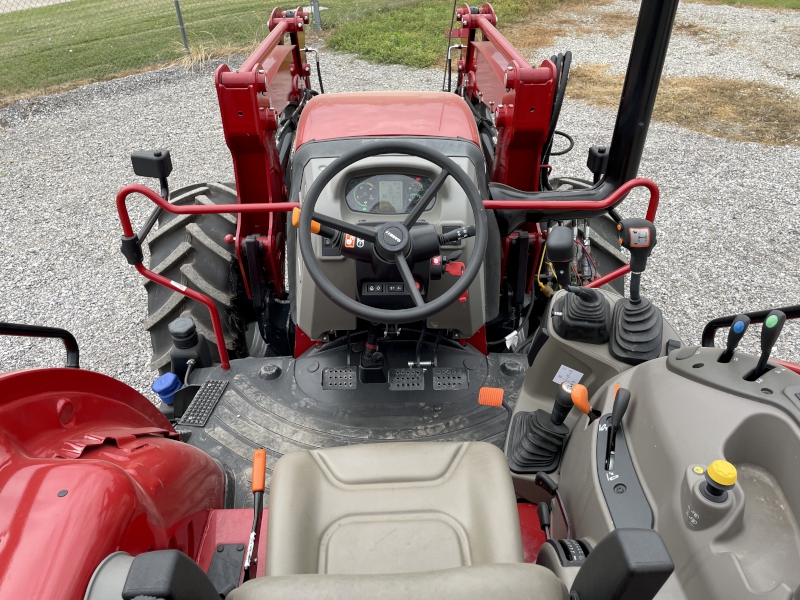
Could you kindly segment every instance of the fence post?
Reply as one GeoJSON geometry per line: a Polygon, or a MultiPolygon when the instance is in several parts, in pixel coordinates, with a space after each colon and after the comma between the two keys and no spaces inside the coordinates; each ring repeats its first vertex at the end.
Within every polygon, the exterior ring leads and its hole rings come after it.
{"type": "Polygon", "coordinates": [[[312,0],[312,6],[314,15],[314,19],[315,27],[317,35],[321,35],[321,22],[320,15],[319,0],[312,0]]]}
{"type": "Polygon", "coordinates": [[[178,22],[180,28],[186,55],[190,57],[190,52],[187,38],[181,10],[179,0],[174,0],[174,3],[176,11],[178,22]]]}

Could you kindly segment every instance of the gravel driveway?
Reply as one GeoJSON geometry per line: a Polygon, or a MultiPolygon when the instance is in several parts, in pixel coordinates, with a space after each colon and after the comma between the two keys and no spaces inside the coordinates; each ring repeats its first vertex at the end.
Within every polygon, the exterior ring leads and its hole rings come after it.
{"type": "MultiPolygon", "coordinates": [[[[192,72],[171,68],[87,86],[67,93],[19,103],[0,111],[0,320],[59,326],[71,330],[79,339],[84,367],[111,375],[145,393],[155,376],[146,369],[150,354],[148,336],[142,326],[146,311],[146,295],[140,278],[119,253],[120,229],[114,205],[115,194],[125,183],[142,182],[132,175],[129,158],[131,150],[170,147],[175,167],[170,181],[173,189],[198,181],[233,179],[231,161],[224,141],[213,83],[212,64],[192,72]]],[[[740,311],[795,304],[800,296],[800,261],[795,250],[800,244],[800,183],[800,146],[774,147],[724,140],[653,122],[640,172],[660,184],[663,199],[657,218],[660,239],[643,280],[643,290],[663,311],[688,343],[697,343],[703,326],[710,318],[740,311]]],[[[351,56],[325,53],[322,58],[326,87],[331,92],[376,89],[437,89],[442,79],[440,72],[367,64],[351,56]]],[[[559,128],[574,135],[578,149],[554,163],[557,173],[587,176],[585,147],[608,143],[616,112],[570,101],[564,107],[559,128]]],[[[0,338],[0,370],[63,363],[64,354],[60,342],[0,338]]],[[[773,355],[800,362],[800,328],[792,323],[786,327],[773,355]]],[[[713,27],[712,15],[725,19],[742,9],[703,6],[705,27],[713,27]]],[[[622,208],[626,216],[644,215],[644,194],[632,197],[622,208]]],[[[558,48],[590,52],[585,39],[557,41],[558,48]]],[[[150,209],[142,200],[132,206],[132,221],[140,224],[150,209]]],[[[758,346],[757,327],[745,337],[744,345],[754,352],[758,346]]],[[[615,41],[626,46],[619,54],[626,60],[629,42],[615,41]]],[[[763,67],[763,77],[773,80],[772,72],[763,67]]],[[[687,4],[680,11],[702,10],[687,4]]]]}

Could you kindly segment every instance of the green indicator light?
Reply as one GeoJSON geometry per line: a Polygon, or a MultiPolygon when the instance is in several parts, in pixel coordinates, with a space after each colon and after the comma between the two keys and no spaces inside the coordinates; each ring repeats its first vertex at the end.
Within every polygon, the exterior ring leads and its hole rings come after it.
{"type": "Polygon", "coordinates": [[[767,319],[765,323],[768,328],[772,328],[776,326],[777,325],[779,320],[777,316],[776,315],[772,315],[767,318],[767,319]]]}

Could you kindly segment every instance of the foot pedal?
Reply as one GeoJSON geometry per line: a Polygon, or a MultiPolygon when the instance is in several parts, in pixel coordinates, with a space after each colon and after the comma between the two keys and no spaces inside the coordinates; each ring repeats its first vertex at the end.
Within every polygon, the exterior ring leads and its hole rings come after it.
{"type": "Polygon", "coordinates": [[[468,389],[469,385],[468,378],[468,373],[466,369],[458,368],[433,368],[433,386],[435,390],[457,390],[468,389]]]}
{"type": "Polygon", "coordinates": [[[204,427],[211,415],[216,405],[223,393],[227,384],[226,381],[207,380],[199,389],[181,418],[179,424],[193,426],[204,427]]]}
{"type": "Polygon", "coordinates": [[[389,385],[389,391],[396,391],[424,390],[424,369],[408,368],[410,369],[390,369],[388,373],[389,385]]]}
{"type": "Polygon", "coordinates": [[[328,367],[323,369],[322,382],[322,390],[334,390],[355,389],[357,384],[357,376],[355,367],[328,367]]]}

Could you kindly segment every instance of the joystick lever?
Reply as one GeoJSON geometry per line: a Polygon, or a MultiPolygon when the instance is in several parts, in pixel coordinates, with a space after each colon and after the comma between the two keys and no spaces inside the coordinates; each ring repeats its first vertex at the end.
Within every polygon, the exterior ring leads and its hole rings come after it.
{"type": "Polygon", "coordinates": [[[763,323],[761,333],[761,348],[762,352],[755,370],[746,379],[750,381],[754,381],[761,377],[767,370],[767,362],[784,324],[786,320],[786,315],[782,311],[776,310],[772,310],[767,316],[763,323]]]}
{"type": "Polygon", "coordinates": [[[570,268],[570,264],[574,260],[576,252],[572,228],[564,226],[555,226],[549,232],[547,238],[546,255],[547,261],[552,264],[558,282],[561,287],[566,288],[571,283],[570,268]]]}
{"type": "Polygon", "coordinates": [[[620,387],[616,392],[608,435],[605,464],[606,470],[610,471],[614,468],[615,446],[617,433],[625,413],[630,403],[631,395],[629,390],[620,387]]]}
{"type": "Polygon", "coordinates": [[[726,349],[720,357],[718,362],[723,363],[729,363],[737,347],[745,333],[750,323],[750,318],[746,315],[738,315],[734,320],[730,328],[727,340],[726,349]]]}
{"type": "Polygon", "coordinates": [[[630,269],[631,273],[630,286],[630,301],[636,305],[640,300],[640,286],[641,274],[645,271],[648,259],[657,241],[656,230],[653,222],[643,219],[624,219],[616,226],[620,233],[619,244],[630,251],[630,269]]]}

